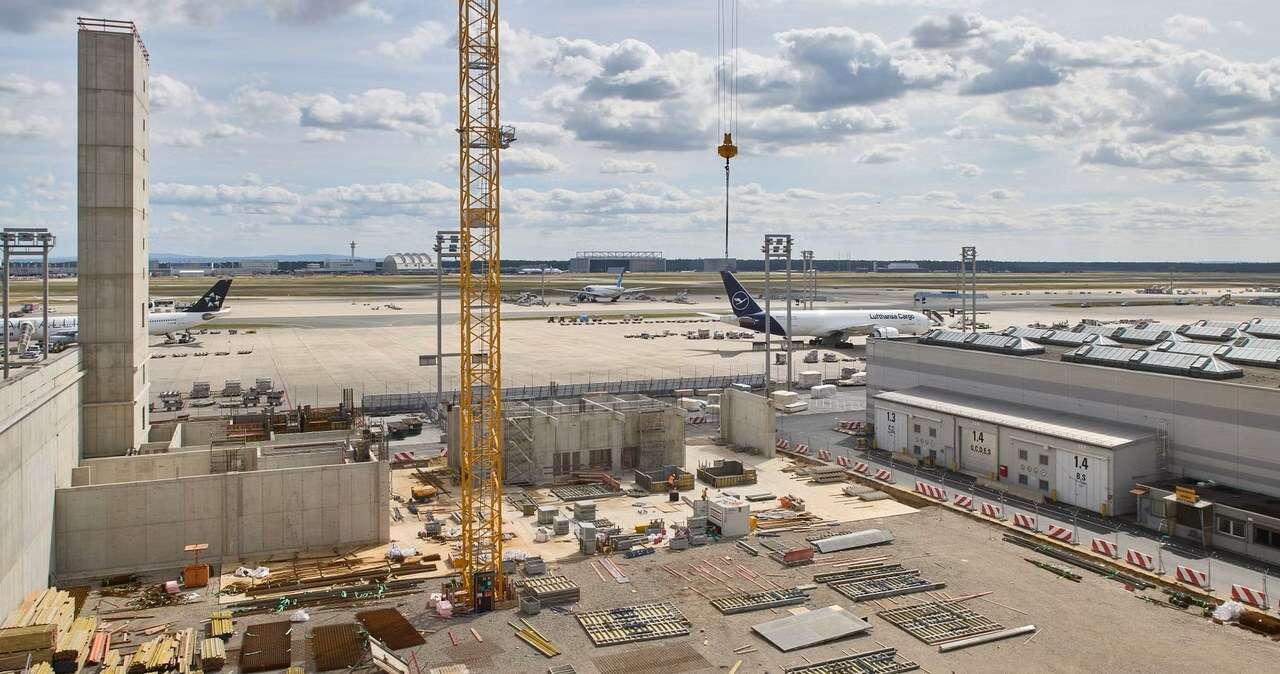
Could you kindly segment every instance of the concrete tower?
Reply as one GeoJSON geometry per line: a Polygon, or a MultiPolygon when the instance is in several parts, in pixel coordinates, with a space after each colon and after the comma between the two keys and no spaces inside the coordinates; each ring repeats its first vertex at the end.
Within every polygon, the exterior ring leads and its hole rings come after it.
{"type": "Polygon", "coordinates": [[[78,292],[79,339],[83,358],[83,457],[88,458],[119,455],[146,442],[149,385],[146,372],[148,303],[147,254],[148,166],[148,54],[132,22],[81,19],[78,36],[78,292]]]}

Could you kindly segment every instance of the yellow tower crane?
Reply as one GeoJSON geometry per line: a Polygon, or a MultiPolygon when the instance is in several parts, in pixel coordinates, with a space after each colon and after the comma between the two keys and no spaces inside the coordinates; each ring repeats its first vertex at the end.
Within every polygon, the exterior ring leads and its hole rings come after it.
{"type": "Polygon", "coordinates": [[[463,594],[473,612],[487,612],[505,598],[506,590],[501,572],[502,534],[503,430],[500,343],[501,286],[499,248],[499,151],[514,142],[514,130],[499,122],[499,43],[498,0],[459,0],[459,64],[460,238],[459,272],[461,335],[458,446],[462,529],[461,574],[463,594]]]}

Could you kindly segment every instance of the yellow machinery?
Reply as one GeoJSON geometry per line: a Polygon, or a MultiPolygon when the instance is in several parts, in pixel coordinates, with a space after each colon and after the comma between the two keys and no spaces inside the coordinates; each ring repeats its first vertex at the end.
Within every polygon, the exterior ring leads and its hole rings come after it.
{"type": "Polygon", "coordinates": [[[459,26],[460,256],[461,347],[459,401],[460,494],[462,518],[462,587],[472,612],[488,611],[505,598],[506,590],[501,573],[502,543],[502,519],[501,515],[503,426],[500,365],[499,152],[514,140],[514,130],[499,123],[499,49],[498,0],[459,0],[459,26]]]}

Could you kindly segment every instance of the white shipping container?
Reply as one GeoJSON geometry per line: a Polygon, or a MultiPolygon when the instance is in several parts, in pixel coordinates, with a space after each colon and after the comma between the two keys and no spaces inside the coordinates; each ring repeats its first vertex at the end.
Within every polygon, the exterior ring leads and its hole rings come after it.
{"type": "Polygon", "coordinates": [[[1110,514],[1114,511],[1110,481],[1110,459],[1073,450],[1059,449],[1057,453],[1057,469],[1056,500],[1104,514],[1110,514]]]}

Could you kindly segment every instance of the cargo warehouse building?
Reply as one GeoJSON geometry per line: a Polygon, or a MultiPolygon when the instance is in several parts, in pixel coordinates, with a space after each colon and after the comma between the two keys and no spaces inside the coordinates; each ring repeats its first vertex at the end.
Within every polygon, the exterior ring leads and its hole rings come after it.
{"type": "Polygon", "coordinates": [[[1252,555],[1280,561],[1280,520],[1261,505],[1280,495],[1280,320],[1242,323],[1089,327],[1076,331],[1011,328],[997,335],[934,330],[918,338],[868,340],[868,420],[874,420],[877,446],[902,458],[934,463],[971,476],[989,486],[1033,498],[1042,497],[1107,514],[1134,515],[1140,523],[1207,546],[1247,550],[1252,555]],[[1198,489],[1200,498],[1177,500],[1173,495],[1176,485],[1198,489]]]}

